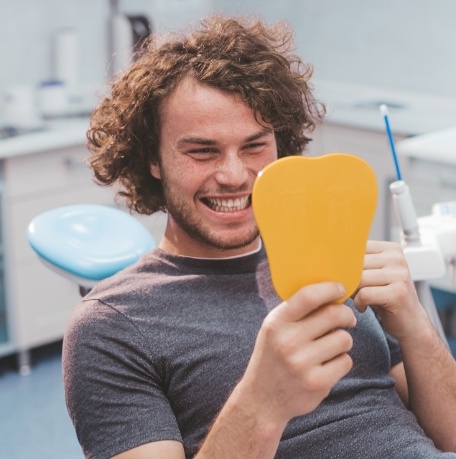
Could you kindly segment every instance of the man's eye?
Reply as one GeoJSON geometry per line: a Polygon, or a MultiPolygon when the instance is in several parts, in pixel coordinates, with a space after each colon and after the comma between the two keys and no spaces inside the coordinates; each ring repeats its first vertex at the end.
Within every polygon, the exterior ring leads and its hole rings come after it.
{"type": "Polygon", "coordinates": [[[216,153],[217,152],[213,149],[209,148],[201,148],[203,149],[193,150],[188,151],[188,155],[195,159],[201,161],[208,160],[212,158],[213,158],[216,153]]]}
{"type": "Polygon", "coordinates": [[[245,149],[249,150],[249,151],[262,149],[265,145],[265,143],[250,143],[245,146],[245,149]]]}
{"type": "Polygon", "coordinates": [[[202,149],[192,150],[189,152],[192,154],[207,154],[214,153],[215,151],[214,149],[210,148],[200,148],[202,149]]]}

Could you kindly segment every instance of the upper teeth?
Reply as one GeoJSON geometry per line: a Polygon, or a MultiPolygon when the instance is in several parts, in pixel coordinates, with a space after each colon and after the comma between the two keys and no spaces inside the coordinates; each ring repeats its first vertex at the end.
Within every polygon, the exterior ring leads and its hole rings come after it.
{"type": "Polygon", "coordinates": [[[217,211],[234,211],[241,210],[247,207],[249,200],[249,196],[233,199],[209,198],[207,200],[211,206],[217,211]]]}

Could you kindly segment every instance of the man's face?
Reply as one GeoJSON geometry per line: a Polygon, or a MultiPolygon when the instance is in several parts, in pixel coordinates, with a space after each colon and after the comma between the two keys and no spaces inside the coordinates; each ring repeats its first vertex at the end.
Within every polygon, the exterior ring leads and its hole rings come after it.
{"type": "Polygon", "coordinates": [[[251,109],[246,106],[240,98],[200,84],[190,77],[182,81],[162,107],[161,124],[160,164],[151,165],[151,174],[162,181],[169,216],[166,232],[160,246],[173,253],[198,257],[222,257],[238,255],[252,250],[258,246],[258,231],[254,218],[251,202],[252,186],[259,171],[277,158],[277,148],[274,133],[271,129],[258,124],[251,109]]]}

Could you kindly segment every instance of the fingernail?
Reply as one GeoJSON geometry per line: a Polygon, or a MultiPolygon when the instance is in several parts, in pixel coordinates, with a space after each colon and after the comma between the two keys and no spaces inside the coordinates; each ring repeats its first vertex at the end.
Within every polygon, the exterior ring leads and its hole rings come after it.
{"type": "Polygon", "coordinates": [[[343,296],[345,294],[346,290],[343,284],[338,284],[338,288],[341,296],[343,296]]]}

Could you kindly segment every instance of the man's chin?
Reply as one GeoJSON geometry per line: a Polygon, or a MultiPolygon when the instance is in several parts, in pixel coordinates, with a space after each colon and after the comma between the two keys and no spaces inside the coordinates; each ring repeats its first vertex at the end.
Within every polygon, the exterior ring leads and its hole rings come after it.
{"type": "Polygon", "coordinates": [[[248,247],[258,239],[259,233],[258,231],[242,238],[238,236],[233,238],[224,237],[220,236],[211,238],[211,245],[215,248],[222,250],[229,251],[241,249],[248,247]]]}
{"type": "Polygon", "coordinates": [[[191,221],[191,219],[178,218],[180,214],[171,214],[174,221],[183,233],[186,233],[188,239],[193,239],[197,245],[201,245],[201,248],[212,249],[226,251],[234,251],[242,249],[251,245],[259,236],[259,231],[255,224],[248,227],[244,225],[238,225],[230,227],[224,226],[217,227],[216,225],[212,226],[208,224],[204,224],[200,221],[191,221]]]}

